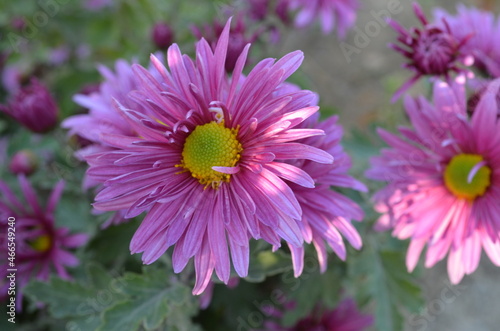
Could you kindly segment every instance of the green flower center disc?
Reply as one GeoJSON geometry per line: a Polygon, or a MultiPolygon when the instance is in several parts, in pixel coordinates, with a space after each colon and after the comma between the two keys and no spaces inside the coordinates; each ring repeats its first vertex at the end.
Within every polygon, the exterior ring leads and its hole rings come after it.
{"type": "Polygon", "coordinates": [[[474,167],[484,159],[481,155],[469,154],[459,154],[452,158],[452,159],[447,166],[444,173],[444,180],[447,188],[457,197],[469,200],[473,200],[477,197],[482,196],[486,191],[490,184],[491,178],[491,169],[486,166],[482,166],[474,175],[470,183],[468,180],[469,174],[474,167]]]}
{"type": "Polygon", "coordinates": [[[182,162],[179,166],[189,171],[193,177],[197,179],[203,185],[217,188],[222,181],[229,182],[231,175],[219,172],[212,169],[213,166],[224,167],[234,167],[241,157],[242,147],[237,138],[238,129],[231,129],[224,127],[223,123],[212,122],[197,127],[186,139],[183,149],[182,156],[182,162]]]}

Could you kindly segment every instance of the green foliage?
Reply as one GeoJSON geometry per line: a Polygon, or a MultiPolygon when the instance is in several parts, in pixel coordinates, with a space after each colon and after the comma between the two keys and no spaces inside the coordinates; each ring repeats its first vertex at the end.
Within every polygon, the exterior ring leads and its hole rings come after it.
{"type": "Polygon", "coordinates": [[[319,303],[333,309],[338,302],[341,296],[342,279],[345,273],[345,266],[337,261],[330,264],[326,272],[322,274],[319,271],[319,265],[316,259],[309,255],[305,260],[306,261],[303,273],[299,278],[292,278],[293,274],[289,273],[282,274],[281,279],[287,290],[288,299],[296,304],[294,309],[286,311],[283,318],[283,324],[289,326],[293,325],[300,319],[308,315],[316,308],[319,303]]]}
{"type": "Polygon", "coordinates": [[[25,293],[35,301],[47,303],[50,314],[56,318],[67,320],[66,329],[71,330],[121,330],[138,330],[142,328],[149,330],[196,330],[190,319],[197,312],[198,306],[196,299],[190,294],[190,288],[180,282],[174,276],[170,277],[165,271],[155,267],[145,267],[141,274],[127,272],[121,276],[112,275],[100,266],[96,264],[88,264],[87,269],[87,278],[84,284],[67,281],[54,277],[47,283],[36,281],[30,283],[25,289],[25,293]]]}
{"type": "Polygon", "coordinates": [[[291,270],[291,260],[290,255],[283,253],[283,251],[278,251],[274,253],[269,250],[265,250],[267,251],[262,251],[252,254],[249,269],[248,275],[246,278],[247,281],[254,282],[260,282],[264,281],[267,277],[282,273],[291,270]]]}
{"type": "Polygon", "coordinates": [[[393,245],[400,246],[400,242],[395,243],[395,239],[390,240],[387,244],[384,235],[372,234],[365,236],[365,248],[356,256],[351,258],[348,265],[349,290],[355,295],[358,302],[371,302],[375,307],[376,328],[379,330],[398,331],[403,329],[403,311],[416,311],[423,304],[421,290],[417,285],[415,276],[407,272],[405,264],[405,248],[389,247],[393,245]]]}

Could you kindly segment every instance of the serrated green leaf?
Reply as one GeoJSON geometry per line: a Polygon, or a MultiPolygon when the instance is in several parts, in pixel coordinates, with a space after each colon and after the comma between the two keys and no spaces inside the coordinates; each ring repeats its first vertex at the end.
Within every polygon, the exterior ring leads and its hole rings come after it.
{"type": "Polygon", "coordinates": [[[93,331],[101,322],[100,315],[102,311],[111,305],[125,298],[121,291],[122,282],[116,283],[109,273],[99,265],[91,262],[86,268],[87,280],[87,284],[82,284],[61,279],[54,277],[47,283],[36,281],[32,282],[25,287],[24,293],[30,297],[36,302],[43,302],[48,304],[50,314],[56,318],[66,318],[70,319],[66,328],[72,330],[93,331]]]}
{"type": "Polygon", "coordinates": [[[51,315],[57,318],[62,318],[72,316],[82,316],[86,314],[81,309],[81,304],[87,300],[91,300],[95,298],[97,294],[97,290],[88,288],[82,285],[64,280],[54,277],[47,283],[38,281],[32,282],[25,287],[24,292],[27,295],[37,302],[43,302],[48,304],[51,315]]]}
{"type": "Polygon", "coordinates": [[[127,296],[127,299],[117,303],[103,312],[102,319],[103,321],[97,330],[108,331],[138,330],[141,326],[147,330],[152,330],[157,329],[167,320],[172,316],[173,307],[183,307],[183,314],[190,317],[187,313],[193,314],[197,311],[193,308],[195,304],[188,287],[180,283],[175,283],[169,284],[168,279],[163,271],[150,268],[146,268],[144,274],[139,274],[127,273],[123,278],[123,286],[121,289],[122,293],[127,296]]]}
{"type": "Polygon", "coordinates": [[[403,324],[402,309],[411,310],[422,305],[420,289],[415,283],[415,277],[407,272],[404,260],[405,253],[404,249],[396,251],[388,250],[387,247],[392,246],[389,239],[389,243],[384,243],[383,237],[372,234],[372,236],[366,237],[365,246],[362,252],[350,260],[350,275],[356,287],[355,291],[357,298],[362,300],[371,299],[375,305],[376,328],[379,330],[398,331],[403,328],[403,324]]]}

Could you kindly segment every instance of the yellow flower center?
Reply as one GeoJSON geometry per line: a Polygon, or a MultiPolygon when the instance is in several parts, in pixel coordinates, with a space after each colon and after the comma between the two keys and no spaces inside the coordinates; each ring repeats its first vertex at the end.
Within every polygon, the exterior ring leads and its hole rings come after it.
{"type": "Polygon", "coordinates": [[[213,166],[224,167],[235,167],[241,156],[242,147],[237,138],[238,128],[234,129],[225,128],[223,121],[220,123],[212,122],[196,127],[194,131],[187,137],[183,148],[181,164],[177,166],[188,170],[194,178],[198,179],[199,182],[206,187],[211,186],[214,188],[218,188],[222,181],[229,182],[231,175],[219,172],[212,169],[213,166]]]}
{"type": "Polygon", "coordinates": [[[485,193],[490,184],[491,169],[485,165],[479,168],[472,178],[468,178],[471,171],[479,162],[483,161],[483,157],[481,155],[469,154],[460,154],[453,157],[447,166],[444,173],[444,180],[447,188],[457,197],[469,200],[474,200],[476,197],[481,196],[485,193]]]}
{"type": "Polygon", "coordinates": [[[43,235],[28,243],[34,250],[35,250],[39,252],[45,252],[49,250],[52,244],[51,239],[48,235],[43,235]]]}

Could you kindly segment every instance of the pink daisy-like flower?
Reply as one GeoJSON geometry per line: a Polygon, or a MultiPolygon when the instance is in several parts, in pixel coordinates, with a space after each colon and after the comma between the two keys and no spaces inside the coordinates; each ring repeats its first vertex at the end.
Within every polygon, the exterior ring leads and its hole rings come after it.
{"type": "Polygon", "coordinates": [[[380,129],[379,134],[391,148],[382,151],[382,156],[373,158],[367,176],[375,180],[388,181],[388,185],[375,195],[376,209],[383,214],[377,223],[380,229],[393,229],[393,235],[400,239],[411,239],[407,257],[407,266],[410,271],[415,268],[423,248],[427,245],[425,264],[429,269],[448,254],[448,272],[452,283],[458,283],[465,274],[470,274],[477,268],[483,248],[493,263],[500,266],[500,204],[500,122],[497,117],[499,106],[497,96],[500,86],[500,80],[495,80],[481,96],[470,119],[467,114],[467,103],[463,84],[438,82],[434,86],[434,105],[422,97],[416,100],[407,97],[405,101],[406,111],[415,129],[399,128],[402,138],[380,129]]]}
{"type": "MultiPolygon", "coordinates": [[[[81,106],[89,110],[88,114],[82,114],[71,116],[64,120],[60,125],[64,128],[69,129],[68,135],[76,135],[87,140],[92,143],[77,151],[76,155],[79,159],[83,159],[87,155],[104,151],[114,150],[115,148],[106,144],[101,141],[100,136],[102,132],[118,134],[129,136],[136,136],[136,134],[123,116],[114,109],[113,100],[117,100],[127,107],[142,111],[142,108],[127,97],[129,93],[137,88],[134,75],[130,64],[123,60],[118,60],[115,65],[115,72],[104,66],[100,65],[98,69],[100,73],[105,79],[100,85],[98,90],[87,95],[83,94],[78,94],[74,96],[74,101],[81,106]]],[[[87,175],[84,181],[84,188],[87,189],[101,183],[100,181],[92,181],[87,175]]]]}
{"type": "MultiPolygon", "coordinates": [[[[76,152],[75,156],[82,160],[88,155],[99,152],[115,150],[116,148],[102,141],[101,136],[102,132],[117,134],[133,137],[137,136],[125,118],[114,109],[113,100],[116,100],[129,108],[133,108],[138,111],[145,112],[143,108],[127,97],[129,93],[137,88],[135,78],[130,64],[124,60],[118,60],[115,64],[115,72],[102,65],[98,66],[99,73],[106,79],[99,86],[97,90],[87,94],[78,94],[74,96],[74,101],[81,106],[89,110],[87,114],[82,114],[71,116],[64,120],[60,125],[64,128],[69,129],[68,135],[75,135],[87,142],[86,145],[76,152]]],[[[107,219],[101,227],[105,228],[112,224],[116,225],[125,221],[124,217],[125,211],[119,210],[107,219]]],[[[102,182],[85,175],[83,182],[83,188],[87,189],[101,185],[102,182]]]]}
{"type": "Polygon", "coordinates": [[[25,177],[21,175],[18,178],[21,190],[24,196],[24,201],[18,199],[4,182],[0,180],[0,215],[2,222],[0,243],[3,251],[1,265],[2,269],[2,300],[6,297],[9,285],[7,281],[8,269],[17,269],[16,276],[16,281],[19,291],[16,291],[18,310],[21,306],[22,289],[31,279],[48,280],[51,270],[55,270],[60,278],[68,279],[69,275],[65,268],[71,266],[78,265],[78,259],[67,250],[82,246],[87,240],[87,234],[69,234],[69,229],[63,227],[57,228],[54,223],[54,212],[64,188],[64,182],[59,182],[54,188],[48,200],[46,208],[42,208],[39,203],[34,189],[25,177]],[[8,226],[7,221],[11,222],[14,218],[13,225],[15,229],[15,241],[10,240],[7,231],[8,226]],[[7,252],[15,246],[15,255],[13,259],[5,260],[8,256],[7,252]]]}
{"type": "Polygon", "coordinates": [[[389,20],[389,24],[395,31],[399,33],[398,40],[402,45],[389,44],[389,46],[403,55],[411,61],[403,66],[415,72],[414,76],[407,81],[393,96],[392,101],[395,102],[399,97],[422,77],[427,76],[435,77],[444,76],[447,80],[452,72],[458,73],[464,70],[459,68],[461,63],[471,61],[461,51],[462,47],[470,38],[471,34],[462,36],[458,38],[453,34],[446,20],[441,21],[442,27],[435,24],[430,24],[418,3],[414,3],[413,7],[416,15],[423,25],[422,29],[414,27],[408,31],[395,20],[389,20]]]}
{"type": "MultiPolygon", "coordinates": [[[[319,305],[312,313],[312,314],[298,321],[294,326],[288,327],[284,327],[273,321],[266,321],[265,323],[266,331],[362,331],[369,327],[373,324],[374,320],[373,316],[362,314],[358,309],[354,300],[350,298],[346,298],[340,302],[333,310],[329,310],[319,305]]],[[[284,313],[279,312],[275,313],[276,317],[280,317],[284,313]]],[[[291,310],[294,305],[289,305],[291,310]]]]}
{"type": "Polygon", "coordinates": [[[304,242],[298,223],[303,215],[300,205],[287,181],[313,189],[314,183],[311,177],[301,169],[286,163],[287,160],[306,159],[321,163],[332,164],[333,156],[322,150],[297,141],[307,137],[324,134],[323,130],[295,128],[302,122],[317,111],[319,107],[308,107],[316,96],[309,91],[280,94],[276,92],[284,81],[300,66],[304,55],[299,51],[290,53],[277,62],[273,59],[266,59],[257,64],[245,78],[241,75],[250,45],[246,46],[237,61],[231,77],[227,76],[224,66],[229,40],[229,20],[214,49],[203,39],[196,44],[196,61],[182,55],[176,43],[169,48],[167,59],[169,70],[153,55],[151,61],[161,78],[161,83],[147,70],[138,65],[132,66],[139,82],[138,90],[130,94],[131,98],[149,112],[135,111],[116,101],[117,110],[126,118],[136,137],[102,132],[102,141],[118,149],[86,156],[89,166],[88,175],[97,181],[104,182],[104,187],[95,198],[94,208],[104,211],[127,210],[126,217],[134,217],[146,210],[150,210],[130,243],[132,253],[143,253],[143,262],[149,264],[159,258],[173,244],[173,270],[180,273],[193,256],[197,279],[193,292],[200,295],[208,284],[214,269],[219,279],[227,283],[231,270],[230,257],[238,276],[247,276],[249,259],[249,236],[258,239],[263,238],[275,246],[280,246],[280,237],[298,248],[304,242]]]}
{"type": "MultiPolygon", "coordinates": [[[[329,186],[340,187],[345,187],[366,192],[367,187],[347,174],[352,165],[350,157],[344,151],[340,143],[343,133],[342,127],[337,123],[338,117],[334,116],[322,122],[318,122],[318,116],[313,116],[301,124],[300,128],[310,128],[323,130],[326,135],[312,137],[304,139],[302,143],[321,149],[332,155],[336,161],[332,164],[322,164],[306,160],[294,160],[288,163],[301,169],[310,175],[316,185],[314,189],[307,188],[290,182],[290,185],[300,204],[303,213],[302,222],[298,223],[306,243],[313,243],[317,252],[321,272],[325,272],[327,267],[327,254],[325,241],[343,261],[346,257],[346,250],[342,238],[343,234],[354,248],[360,249],[362,245],[361,237],[351,223],[352,219],[360,221],[364,217],[364,213],[356,203],[339,193],[331,190],[329,186]]],[[[288,245],[292,253],[295,275],[302,274],[304,254],[304,248],[288,245]]]]}
{"type": "Polygon", "coordinates": [[[468,39],[461,49],[461,53],[469,55],[474,58],[474,66],[485,72],[492,77],[500,77],[500,44],[498,40],[500,33],[500,19],[495,19],[494,13],[473,8],[468,8],[463,5],[457,5],[457,16],[452,15],[441,9],[435,11],[436,22],[439,24],[444,21],[448,24],[451,34],[459,40],[468,39]]]}
{"type": "Polygon", "coordinates": [[[289,8],[292,10],[299,10],[299,11],[295,19],[295,25],[300,28],[302,28],[311,24],[318,18],[321,22],[322,30],[324,34],[328,34],[336,27],[339,38],[344,38],[348,29],[349,29],[355,24],[359,2],[356,0],[290,0],[289,8]]]}

